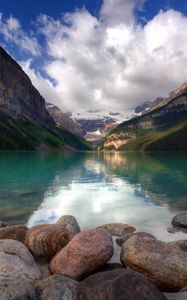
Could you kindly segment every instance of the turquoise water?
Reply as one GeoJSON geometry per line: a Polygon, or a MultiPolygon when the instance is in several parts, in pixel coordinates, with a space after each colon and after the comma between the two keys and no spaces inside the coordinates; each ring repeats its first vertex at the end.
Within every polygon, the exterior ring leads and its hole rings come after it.
{"type": "Polygon", "coordinates": [[[135,226],[138,230],[142,230],[152,233],[162,240],[172,240],[186,238],[186,234],[180,231],[174,234],[168,233],[166,228],[171,227],[171,219],[176,212],[187,209],[187,154],[133,154],[109,153],[105,154],[99,153],[85,154],[17,152],[2,152],[0,156],[0,218],[12,224],[25,223],[29,226],[42,223],[54,223],[62,214],[71,214],[76,217],[82,229],[92,228],[103,223],[122,222],[135,226]]]}

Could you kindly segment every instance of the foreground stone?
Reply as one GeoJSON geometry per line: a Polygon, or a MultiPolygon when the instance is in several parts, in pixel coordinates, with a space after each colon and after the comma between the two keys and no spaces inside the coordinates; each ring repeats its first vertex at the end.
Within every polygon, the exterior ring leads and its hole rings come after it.
{"type": "Polygon", "coordinates": [[[186,285],[187,285],[187,256],[177,247],[171,246],[166,243],[157,240],[151,239],[143,239],[137,236],[134,236],[129,239],[122,245],[121,258],[122,263],[127,266],[137,271],[142,273],[157,285],[161,290],[166,291],[177,291],[186,285]]]}
{"type": "Polygon", "coordinates": [[[153,300],[167,300],[161,293],[156,286],[142,276],[142,275],[135,272],[123,269],[119,269],[117,270],[101,272],[92,275],[80,282],[71,279],[64,276],[54,275],[47,278],[35,284],[36,295],[38,300],[84,300],[153,300]]]}
{"type": "Polygon", "coordinates": [[[177,226],[185,228],[187,228],[187,211],[182,211],[184,212],[181,212],[175,215],[172,220],[172,224],[173,226],[177,226]]]}
{"type": "Polygon", "coordinates": [[[97,227],[97,229],[103,229],[108,231],[111,235],[116,236],[120,236],[120,237],[127,233],[133,233],[136,229],[134,227],[127,225],[129,224],[117,223],[112,223],[110,224],[105,224],[97,227]]]}
{"type": "Polygon", "coordinates": [[[70,215],[65,215],[61,217],[57,222],[57,224],[61,224],[62,225],[66,228],[67,228],[67,229],[69,233],[69,238],[71,239],[77,234],[81,231],[78,223],[75,217],[70,215]]]}
{"type": "Polygon", "coordinates": [[[25,243],[30,250],[33,254],[34,255],[40,257],[52,257],[67,244],[69,240],[69,234],[66,228],[60,224],[45,224],[43,225],[37,225],[33,227],[28,230],[26,236],[25,243]]]}
{"type": "Polygon", "coordinates": [[[31,283],[27,281],[17,280],[14,281],[10,280],[2,280],[4,281],[0,281],[0,300],[37,300],[34,287],[33,287],[31,283]]]}
{"type": "MultiPolygon", "coordinates": [[[[77,282],[69,278],[62,276],[58,275],[54,275],[49,277],[48,277],[40,281],[35,284],[35,290],[37,298],[37,300],[78,300],[76,294],[77,282]]],[[[87,300],[83,298],[82,300],[87,300]]]]}
{"type": "Polygon", "coordinates": [[[164,300],[165,298],[155,285],[148,280],[140,274],[131,270],[119,269],[117,270],[97,273],[90,276],[81,282],[82,286],[82,289],[87,297],[81,299],[96,300],[156,300],[164,300]]]}
{"type": "Polygon", "coordinates": [[[4,226],[0,228],[0,239],[10,239],[17,240],[23,243],[24,243],[25,239],[26,233],[28,229],[25,225],[16,225],[12,226],[4,226]]]}
{"type": "Polygon", "coordinates": [[[0,280],[2,280],[6,278],[13,279],[34,280],[39,279],[41,278],[41,274],[35,262],[33,257],[29,251],[25,246],[25,245],[18,241],[8,239],[6,240],[0,240],[0,280]]]}
{"type": "Polygon", "coordinates": [[[69,242],[67,246],[62,249],[52,260],[50,264],[50,268],[53,274],[60,274],[79,280],[92,273],[100,267],[105,264],[109,261],[113,254],[113,244],[112,237],[104,231],[96,230],[88,230],[90,231],[85,231],[78,234],[69,242]]]}
{"type": "Polygon", "coordinates": [[[153,235],[145,232],[137,232],[133,233],[128,233],[121,237],[122,238],[117,238],[116,240],[116,244],[121,247],[123,243],[127,241],[130,237],[135,236],[139,236],[141,238],[147,238],[156,239],[153,235]]]}

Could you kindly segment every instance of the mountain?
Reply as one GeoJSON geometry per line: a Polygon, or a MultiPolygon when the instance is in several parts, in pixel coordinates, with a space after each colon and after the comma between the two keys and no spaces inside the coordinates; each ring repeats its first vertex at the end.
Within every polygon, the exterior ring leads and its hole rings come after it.
{"type": "Polygon", "coordinates": [[[22,69],[6,52],[1,46],[0,49],[0,150],[21,150],[54,149],[63,149],[68,148],[80,150],[88,150],[89,146],[82,140],[66,130],[57,128],[56,124],[52,117],[49,114],[46,108],[46,104],[43,98],[32,84],[28,76],[24,73],[22,69]]]}
{"type": "Polygon", "coordinates": [[[114,150],[123,151],[127,150],[132,151],[187,151],[187,83],[184,83],[180,88],[170,93],[168,97],[159,102],[154,104],[147,112],[140,116],[132,119],[126,122],[124,122],[114,129],[106,138],[102,147],[106,150],[114,150]]]}
{"type": "Polygon", "coordinates": [[[46,108],[48,111],[50,115],[55,121],[58,127],[61,127],[67,130],[68,130],[74,134],[84,137],[86,134],[86,132],[78,122],[71,117],[71,113],[65,113],[61,111],[58,107],[50,103],[46,103],[46,108]]]}
{"type": "Polygon", "coordinates": [[[92,110],[84,112],[70,113],[63,112],[56,106],[50,103],[46,103],[46,107],[50,115],[55,121],[59,128],[64,128],[77,135],[80,136],[90,142],[94,143],[98,143],[104,140],[104,139],[109,132],[117,126],[127,116],[118,112],[111,112],[96,110],[92,110]]]}
{"type": "Polygon", "coordinates": [[[151,102],[149,101],[143,103],[139,105],[135,108],[135,112],[136,114],[140,114],[145,113],[151,109],[156,105],[163,101],[164,99],[160,97],[151,102]]]}
{"type": "Polygon", "coordinates": [[[76,122],[80,124],[80,125],[86,133],[84,137],[86,140],[96,144],[103,141],[105,138],[109,133],[113,129],[119,125],[117,124],[119,124],[130,116],[131,116],[132,112],[114,112],[110,111],[94,110],[90,110],[88,111],[82,112],[78,112],[73,114],[72,117],[76,122]]]}

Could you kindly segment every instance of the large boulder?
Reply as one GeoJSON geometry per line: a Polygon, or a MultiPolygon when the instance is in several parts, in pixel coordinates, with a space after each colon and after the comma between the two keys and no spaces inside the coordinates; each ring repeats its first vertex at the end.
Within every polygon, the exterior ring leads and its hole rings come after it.
{"type": "Polygon", "coordinates": [[[81,231],[78,223],[75,217],[70,215],[65,215],[61,217],[57,222],[57,224],[60,224],[67,228],[67,229],[69,233],[69,238],[71,239],[77,234],[81,231]]]}
{"type": "Polygon", "coordinates": [[[10,280],[1,280],[0,283],[0,300],[37,300],[34,287],[32,285],[30,282],[21,280],[14,280],[16,281],[10,280]]]}
{"type": "Polygon", "coordinates": [[[89,276],[84,280],[80,282],[71,279],[64,276],[56,275],[51,276],[43,280],[36,283],[35,286],[36,295],[38,300],[98,300],[144,300],[167,300],[158,289],[155,285],[141,275],[133,271],[122,269],[117,269],[112,271],[99,272],[89,276]]]}
{"type": "Polygon", "coordinates": [[[127,233],[133,233],[136,229],[133,227],[127,224],[119,223],[112,223],[110,224],[105,224],[97,227],[96,229],[103,229],[107,231],[113,236],[120,236],[120,237],[127,233]]]}
{"type": "Polygon", "coordinates": [[[187,211],[182,211],[184,212],[181,212],[175,215],[172,220],[172,224],[173,226],[177,226],[185,228],[187,228],[187,211]]]}
{"type": "Polygon", "coordinates": [[[151,239],[143,239],[137,236],[133,236],[124,243],[123,243],[121,251],[121,262],[125,265],[137,271],[142,273],[156,284],[161,290],[166,291],[177,291],[186,285],[187,285],[187,257],[183,251],[178,247],[171,246],[168,244],[157,240],[151,239]]]}
{"type": "Polygon", "coordinates": [[[52,257],[68,243],[69,239],[69,235],[68,231],[63,225],[59,224],[45,224],[43,225],[37,225],[33,227],[28,230],[26,236],[25,243],[30,250],[33,254],[34,255],[40,257],[52,257]]]}
{"type": "Polygon", "coordinates": [[[7,278],[13,279],[32,280],[40,279],[41,277],[41,273],[36,264],[32,255],[29,251],[24,244],[18,241],[8,239],[6,240],[0,240],[0,281],[7,278]]]}
{"type": "Polygon", "coordinates": [[[140,237],[141,238],[147,238],[156,239],[153,235],[145,232],[136,232],[134,233],[128,233],[124,235],[123,236],[116,239],[116,244],[121,247],[123,243],[127,241],[129,238],[135,235],[140,237]]]}
{"type": "Polygon", "coordinates": [[[165,300],[165,298],[156,286],[148,280],[144,278],[144,276],[131,270],[120,269],[106,272],[100,272],[92,275],[83,280],[79,286],[79,292],[83,297],[78,299],[95,300],[136,300],[134,299],[141,300],[165,300]],[[80,286],[82,288],[80,291],[80,286]]]}
{"type": "Polygon", "coordinates": [[[0,228],[0,239],[10,239],[17,240],[24,243],[25,239],[26,233],[28,229],[25,225],[15,225],[13,226],[4,226],[0,228]]]}
{"type": "Polygon", "coordinates": [[[67,246],[62,249],[52,260],[50,264],[50,267],[53,274],[60,274],[79,280],[88,275],[92,273],[100,267],[105,264],[109,261],[113,254],[113,243],[112,238],[107,232],[98,230],[91,230],[87,231],[84,231],[78,234],[69,242],[67,246]]]}
{"type": "MultiPolygon", "coordinates": [[[[76,291],[78,283],[75,281],[69,278],[63,276],[57,275],[53,275],[35,283],[35,290],[37,298],[37,300],[81,300],[76,297],[76,291]]],[[[83,298],[82,300],[87,300],[83,298]]]]}

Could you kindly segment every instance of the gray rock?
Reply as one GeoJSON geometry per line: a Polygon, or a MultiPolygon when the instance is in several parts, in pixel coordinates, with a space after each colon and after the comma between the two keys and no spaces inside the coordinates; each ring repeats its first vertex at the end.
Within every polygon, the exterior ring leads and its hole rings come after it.
{"type": "Polygon", "coordinates": [[[9,224],[1,220],[0,221],[0,229],[1,227],[5,227],[9,226],[9,224]]]}
{"type": "Polygon", "coordinates": [[[173,226],[177,226],[187,228],[187,211],[182,211],[184,212],[181,212],[175,215],[172,220],[172,224],[173,226]]]}
{"type": "Polygon", "coordinates": [[[35,284],[35,290],[37,298],[37,300],[76,300],[76,294],[77,282],[69,278],[63,276],[57,275],[53,275],[40,281],[35,284]]]}
{"type": "Polygon", "coordinates": [[[164,294],[167,300],[187,300],[187,292],[181,292],[177,293],[166,293],[164,294]]]}
{"type": "Polygon", "coordinates": [[[71,239],[77,234],[81,232],[79,231],[81,231],[78,223],[75,217],[70,215],[65,215],[61,217],[57,222],[57,224],[60,224],[66,227],[69,233],[70,239],[71,239]]]}
{"type": "Polygon", "coordinates": [[[130,270],[121,269],[117,269],[112,271],[99,272],[87,277],[84,281],[78,282],[64,276],[56,275],[51,276],[39,282],[35,283],[35,289],[36,295],[38,300],[136,300],[166,300],[163,294],[159,291],[157,287],[143,276],[140,274],[130,270]]]}
{"type": "Polygon", "coordinates": [[[6,280],[2,280],[4,281],[0,281],[0,300],[37,300],[34,287],[33,288],[32,284],[26,281],[22,281],[16,280],[17,281],[6,280]]]}
{"type": "Polygon", "coordinates": [[[168,227],[170,228],[167,228],[168,233],[176,234],[175,233],[177,232],[176,228],[172,227],[168,227]]]}
{"type": "Polygon", "coordinates": [[[128,233],[124,235],[120,238],[117,238],[116,240],[116,244],[121,247],[123,243],[127,241],[130,237],[135,236],[139,236],[141,238],[147,238],[156,239],[153,235],[145,232],[137,232],[133,233],[128,233]]]}
{"type": "Polygon", "coordinates": [[[0,230],[0,239],[10,239],[19,241],[23,243],[24,243],[25,239],[26,233],[28,229],[25,225],[13,225],[15,226],[1,227],[0,230]]]}
{"type": "Polygon", "coordinates": [[[159,290],[155,285],[140,274],[131,270],[121,269],[116,269],[116,270],[97,273],[92,275],[88,277],[80,283],[79,288],[79,299],[94,300],[143,300],[165,300],[165,298],[159,290]]]}
{"type": "Polygon", "coordinates": [[[8,278],[14,280],[18,279],[27,280],[32,280],[41,279],[41,273],[36,264],[32,255],[29,251],[24,244],[18,241],[8,239],[6,240],[0,240],[0,281],[5,279],[8,278]]]}

